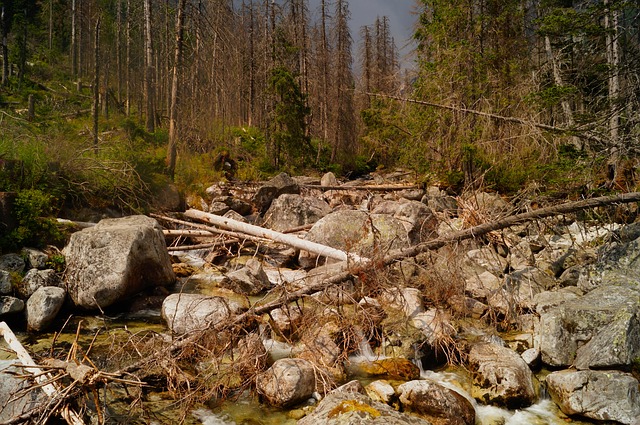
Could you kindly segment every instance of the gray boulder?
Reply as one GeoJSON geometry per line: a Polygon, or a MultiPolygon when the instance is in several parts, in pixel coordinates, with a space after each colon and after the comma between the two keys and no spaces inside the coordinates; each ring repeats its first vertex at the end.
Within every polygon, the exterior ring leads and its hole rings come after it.
{"type": "Polygon", "coordinates": [[[537,398],[536,389],[534,383],[534,377],[529,367],[518,353],[506,347],[491,343],[477,343],[471,349],[468,356],[468,366],[473,378],[472,396],[483,403],[504,406],[512,409],[530,406],[537,398]]]}
{"type": "Polygon", "coordinates": [[[10,296],[0,296],[0,317],[6,314],[18,313],[24,310],[25,305],[24,301],[14,297],[10,296]]]}
{"type": "Polygon", "coordinates": [[[536,338],[539,342],[543,362],[552,366],[566,366],[573,365],[579,369],[627,366],[640,356],[640,291],[618,286],[603,286],[579,298],[567,301],[541,314],[540,323],[536,330],[536,338]]]}
{"type": "Polygon", "coordinates": [[[340,183],[338,181],[335,175],[331,172],[326,172],[322,177],[320,182],[321,186],[333,186],[331,187],[339,186],[340,183]]]}
{"type": "Polygon", "coordinates": [[[205,329],[227,319],[233,314],[239,311],[242,307],[239,303],[220,297],[197,294],[170,294],[164,301],[162,305],[161,312],[163,318],[174,334],[182,334],[193,331],[205,329]]]}
{"type": "MultiPolygon", "coordinates": [[[[304,239],[363,256],[372,257],[386,254],[390,250],[405,247],[409,245],[408,235],[403,225],[399,220],[384,214],[370,214],[364,211],[346,210],[340,210],[332,213],[324,217],[314,224],[304,239]]],[[[301,251],[299,258],[300,265],[306,268],[316,266],[317,257],[305,251],[301,251]]]]}
{"type": "Polygon", "coordinates": [[[46,264],[48,260],[48,256],[43,252],[36,249],[30,248],[23,248],[21,254],[26,258],[27,266],[31,268],[42,269],[46,269],[46,264]]]}
{"type": "Polygon", "coordinates": [[[404,383],[397,388],[399,395],[400,402],[405,410],[419,415],[435,423],[443,425],[475,425],[475,409],[469,400],[457,392],[431,381],[425,380],[415,380],[404,383]]]}
{"type": "Polygon", "coordinates": [[[313,412],[298,421],[298,425],[432,425],[429,421],[397,411],[388,405],[375,401],[360,392],[355,388],[350,390],[343,387],[358,387],[350,382],[330,393],[321,401],[313,412]]]}
{"type": "Polygon", "coordinates": [[[0,270],[4,270],[9,272],[22,273],[24,270],[26,265],[24,259],[19,255],[14,253],[11,253],[0,256],[0,270]]]}
{"type": "Polygon", "coordinates": [[[314,365],[306,360],[302,359],[289,358],[277,360],[268,370],[257,376],[256,381],[256,389],[270,405],[282,407],[289,406],[309,399],[315,390],[316,384],[314,365]]]}
{"type": "Polygon", "coordinates": [[[555,280],[543,271],[533,267],[508,274],[505,279],[504,284],[497,290],[487,296],[487,304],[506,315],[512,314],[516,311],[527,310],[531,310],[535,307],[534,297],[540,293],[546,291],[554,286],[555,280]]]}
{"type": "Polygon", "coordinates": [[[118,219],[106,219],[99,222],[96,226],[74,233],[63,252],[66,258],[67,267],[65,279],[70,297],[76,305],[88,309],[104,308],[143,290],[148,287],[163,286],[173,283],[175,279],[161,227],[154,219],[144,216],[131,216],[118,219]]]}
{"type": "Polygon", "coordinates": [[[258,260],[251,258],[241,269],[231,272],[226,275],[228,279],[221,282],[221,286],[227,287],[237,293],[248,295],[256,295],[272,287],[271,283],[261,264],[258,260]]]}
{"type": "Polygon", "coordinates": [[[38,408],[44,403],[46,403],[46,397],[40,389],[27,390],[29,387],[34,388],[28,379],[20,377],[25,373],[23,367],[17,367],[13,364],[20,363],[14,360],[0,360],[0,423],[7,423],[32,410],[38,408]]]}
{"type": "Polygon", "coordinates": [[[21,282],[16,285],[16,289],[18,293],[23,299],[27,299],[33,295],[39,288],[47,286],[60,286],[61,284],[60,279],[55,271],[51,269],[42,270],[34,269],[30,269],[24,277],[21,282]]]}
{"type": "Polygon", "coordinates": [[[11,276],[9,272],[4,270],[0,270],[0,295],[6,295],[11,293],[12,289],[11,276]]]}
{"type": "Polygon", "coordinates": [[[286,173],[281,173],[270,180],[260,187],[252,198],[252,202],[261,213],[267,212],[273,200],[283,194],[296,194],[300,193],[300,188],[297,182],[286,173]]]}
{"type": "Polygon", "coordinates": [[[403,199],[399,201],[385,201],[373,208],[372,213],[377,214],[387,214],[399,220],[403,224],[412,244],[416,244],[423,241],[434,234],[437,222],[430,209],[424,204],[418,201],[403,199]]]}
{"type": "Polygon", "coordinates": [[[331,209],[325,201],[314,197],[305,197],[295,194],[283,194],[272,202],[271,206],[265,214],[265,226],[277,231],[282,231],[303,225],[312,224],[316,222],[331,212],[331,209]]]}
{"type": "Polygon", "coordinates": [[[37,289],[29,299],[26,304],[27,325],[29,330],[36,331],[41,331],[47,328],[55,318],[62,307],[66,296],[66,292],[63,288],[46,286],[37,289]]]}
{"type": "Polygon", "coordinates": [[[600,421],[615,421],[627,425],[634,424],[636,419],[640,417],[640,400],[639,381],[630,374],[612,370],[602,371],[584,371],[564,370],[549,374],[546,378],[547,388],[553,400],[566,415],[577,415],[600,421]]]}

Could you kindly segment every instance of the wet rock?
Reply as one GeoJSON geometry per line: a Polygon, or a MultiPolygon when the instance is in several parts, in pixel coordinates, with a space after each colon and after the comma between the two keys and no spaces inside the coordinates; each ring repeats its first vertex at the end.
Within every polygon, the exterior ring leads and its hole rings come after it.
{"type": "MultiPolygon", "coordinates": [[[[332,213],[324,217],[314,224],[304,239],[363,256],[374,257],[378,255],[383,255],[390,250],[408,246],[409,242],[405,228],[400,221],[387,215],[377,214],[369,214],[363,211],[341,210],[332,213]]],[[[305,268],[316,267],[317,257],[305,251],[301,251],[299,258],[300,265],[305,268]]]]}
{"type": "Polygon", "coordinates": [[[4,270],[9,272],[22,273],[25,268],[25,262],[23,258],[19,255],[14,253],[11,253],[0,256],[0,270],[4,270]]]}
{"type": "Polygon", "coordinates": [[[0,295],[6,295],[11,293],[12,289],[11,276],[9,272],[4,270],[0,270],[0,295]]]}
{"type": "Polygon", "coordinates": [[[257,295],[272,287],[271,283],[261,264],[258,260],[252,258],[246,262],[245,266],[238,270],[231,272],[226,275],[228,279],[221,282],[221,286],[225,287],[234,291],[235,292],[246,295],[257,295]]]}
{"type": "Polygon", "coordinates": [[[391,357],[387,358],[369,360],[363,359],[352,363],[349,370],[362,374],[374,377],[377,376],[382,376],[394,379],[412,380],[420,378],[420,369],[410,360],[400,357],[391,357]]]}
{"type": "Polygon", "coordinates": [[[365,387],[366,393],[371,399],[375,401],[380,402],[390,405],[396,395],[393,387],[388,381],[384,380],[375,380],[365,387]]]}
{"type": "Polygon", "coordinates": [[[640,415],[640,402],[639,381],[630,374],[612,370],[602,371],[584,371],[565,370],[549,374],[546,378],[547,387],[552,398],[566,415],[578,415],[595,420],[606,421],[616,421],[623,424],[632,424],[640,415]]]}
{"type": "Polygon", "coordinates": [[[46,286],[37,289],[29,299],[26,304],[27,325],[29,330],[36,331],[43,331],[50,325],[57,315],[64,303],[66,296],[66,292],[63,288],[46,286]]]}
{"type": "Polygon", "coordinates": [[[174,333],[181,334],[196,330],[204,329],[227,319],[233,314],[241,309],[239,304],[221,297],[210,296],[206,296],[198,294],[172,294],[165,299],[162,305],[161,313],[169,328],[174,333]]]}
{"type": "Polygon", "coordinates": [[[300,193],[300,189],[298,183],[286,173],[281,173],[270,180],[257,190],[251,201],[261,213],[267,212],[273,200],[283,194],[296,194],[300,193]]]}
{"type": "Polygon", "coordinates": [[[31,248],[23,248],[21,252],[22,256],[26,259],[27,267],[31,268],[40,269],[44,269],[47,267],[48,255],[41,251],[31,248]]]}
{"type": "Polygon", "coordinates": [[[6,314],[12,314],[22,312],[24,309],[25,305],[24,301],[14,297],[8,296],[0,296],[0,317],[6,314]]]}
{"type": "Polygon", "coordinates": [[[0,422],[6,423],[30,411],[39,407],[46,402],[46,397],[42,391],[38,389],[27,391],[28,388],[33,388],[32,384],[28,379],[20,377],[24,375],[24,368],[13,366],[19,361],[11,360],[0,360],[0,407],[0,422]]]}
{"type": "Polygon", "coordinates": [[[30,269],[24,277],[21,282],[16,285],[16,289],[19,295],[24,299],[28,299],[38,288],[45,287],[61,286],[61,282],[60,279],[55,271],[51,269],[44,270],[30,269]]]}
{"type": "Polygon", "coordinates": [[[415,380],[403,384],[398,387],[399,398],[403,408],[407,411],[415,413],[427,419],[435,425],[471,425],[475,424],[475,410],[471,402],[457,392],[430,381],[426,380],[415,380]]]}
{"type": "Polygon", "coordinates": [[[322,400],[311,414],[298,421],[298,425],[432,425],[427,420],[396,411],[388,405],[374,401],[369,397],[357,391],[348,391],[340,388],[331,392],[322,400]]]}
{"type": "Polygon", "coordinates": [[[283,194],[272,202],[271,206],[265,214],[265,226],[277,231],[282,231],[309,224],[315,223],[327,214],[331,213],[331,209],[327,203],[320,199],[312,197],[305,197],[295,194],[283,194]]]}
{"type": "Polygon", "coordinates": [[[477,343],[471,348],[468,358],[468,366],[473,378],[472,396],[483,403],[504,406],[512,409],[530,406],[537,398],[536,390],[534,384],[534,377],[531,371],[520,355],[508,348],[499,345],[488,343],[477,343]]]}
{"type": "Polygon", "coordinates": [[[564,366],[575,365],[578,369],[629,366],[640,354],[640,292],[634,289],[617,286],[603,286],[579,298],[567,301],[541,314],[540,323],[536,331],[536,338],[539,342],[543,362],[552,366],[564,366]]]}
{"type": "Polygon", "coordinates": [[[289,406],[309,399],[315,390],[316,383],[314,367],[308,360],[294,358],[277,360],[268,370],[256,377],[256,388],[259,394],[263,396],[266,402],[274,406],[283,407],[289,406]]]}
{"type": "Polygon", "coordinates": [[[96,226],[74,233],[64,250],[67,266],[65,279],[70,297],[76,305],[88,309],[104,308],[146,288],[156,286],[165,286],[174,282],[175,278],[161,228],[155,220],[144,216],[132,216],[118,219],[106,219],[99,222],[96,226]]]}

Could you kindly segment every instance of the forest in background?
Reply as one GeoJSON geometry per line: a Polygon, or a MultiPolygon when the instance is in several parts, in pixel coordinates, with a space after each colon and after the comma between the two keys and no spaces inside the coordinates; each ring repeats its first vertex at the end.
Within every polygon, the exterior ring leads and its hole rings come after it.
{"type": "Polygon", "coordinates": [[[308,0],[1,0],[2,84],[0,91],[0,190],[40,190],[59,202],[87,202],[91,205],[141,209],[154,190],[172,181],[195,193],[224,176],[225,170],[213,165],[222,158],[231,160],[233,178],[258,180],[279,171],[294,173],[333,171],[351,177],[378,169],[400,166],[414,170],[419,180],[458,190],[482,187],[509,194],[528,186],[542,192],[578,193],[614,189],[627,190],[635,186],[638,130],[640,4],[631,0],[416,0],[415,63],[406,69],[399,67],[398,49],[385,16],[352,34],[348,0],[322,0],[312,9],[308,0]]]}

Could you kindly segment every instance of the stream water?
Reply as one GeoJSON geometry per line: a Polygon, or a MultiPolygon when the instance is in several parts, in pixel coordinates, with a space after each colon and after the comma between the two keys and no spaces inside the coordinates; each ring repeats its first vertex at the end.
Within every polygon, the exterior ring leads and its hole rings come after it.
{"type": "MultiPolygon", "coordinates": [[[[92,353],[100,358],[100,353],[116,344],[122,344],[132,335],[142,331],[166,332],[166,329],[159,319],[157,311],[147,311],[143,321],[137,316],[127,316],[123,315],[118,317],[96,316],[75,317],[69,321],[61,334],[45,333],[34,335],[18,332],[19,339],[31,352],[41,354],[49,352],[55,337],[57,349],[66,350],[76,338],[76,329],[80,321],[82,330],[79,334],[78,343],[85,348],[92,346],[92,353]]],[[[536,404],[525,409],[514,411],[479,404],[469,395],[470,381],[464,370],[451,367],[440,371],[421,370],[421,378],[434,381],[458,392],[471,401],[477,412],[476,425],[563,425],[569,422],[575,425],[586,425],[594,422],[583,422],[567,418],[544,393],[536,404]]],[[[260,404],[254,396],[246,394],[213,407],[203,407],[195,410],[186,416],[186,423],[214,425],[292,425],[297,421],[292,418],[301,413],[300,405],[292,410],[275,409],[260,404]]],[[[183,414],[166,393],[153,393],[146,398],[156,404],[151,419],[140,418],[129,423],[140,423],[163,424],[176,423],[183,414]]],[[[267,347],[272,349],[275,357],[285,357],[291,349],[286,344],[265,341],[267,347]]],[[[362,354],[350,358],[353,363],[368,361],[377,358],[365,342],[361,347],[362,354]]],[[[11,354],[0,345],[0,359],[12,358],[11,354]]],[[[373,380],[369,377],[353,376],[351,378],[360,379],[365,385],[373,380]]],[[[127,411],[126,405],[120,406],[117,401],[112,407],[116,410],[123,409],[127,411]]],[[[311,400],[307,405],[313,405],[315,401],[311,400]]]]}

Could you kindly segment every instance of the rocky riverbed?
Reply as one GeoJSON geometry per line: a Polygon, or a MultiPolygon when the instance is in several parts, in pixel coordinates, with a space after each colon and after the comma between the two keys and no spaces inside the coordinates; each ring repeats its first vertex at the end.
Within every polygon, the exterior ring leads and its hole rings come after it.
{"type": "MultiPolygon", "coordinates": [[[[455,240],[435,250],[426,249],[384,265],[387,257],[430,240],[455,235],[465,229],[539,207],[536,193],[510,200],[493,193],[477,192],[455,197],[436,187],[420,188],[405,181],[406,174],[400,173],[341,185],[331,174],[318,181],[281,175],[258,187],[222,184],[210,186],[205,197],[188,198],[190,208],[291,235],[347,253],[346,263],[256,236],[186,224],[180,214],[107,219],[74,234],[64,252],[67,266],[63,274],[47,268],[52,258],[34,249],[0,257],[0,319],[35,336],[56,329],[68,314],[140,317],[158,321],[152,337],[133,343],[129,335],[118,344],[131,344],[129,353],[110,364],[105,360],[98,368],[116,373],[134,365],[136,376],[189,401],[188,422],[222,420],[213,414],[217,400],[251,394],[264,405],[289,412],[289,420],[305,424],[339,423],[474,424],[513,423],[515,412],[535,411],[539,406],[558,414],[527,423],[553,424],[566,420],[634,424],[640,415],[639,371],[640,367],[640,225],[628,218],[636,209],[625,207],[626,223],[601,218],[622,216],[617,205],[578,215],[560,215],[520,224],[475,238],[455,240]],[[436,374],[454,366],[461,371],[453,381],[436,374]],[[503,419],[488,419],[487,410],[499,408],[503,419]],[[149,358],[164,370],[149,368],[149,358]]],[[[0,414],[0,421],[12,420],[32,404],[21,398],[0,414]]],[[[52,355],[44,347],[32,347],[37,358],[52,355]]],[[[3,404],[14,389],[3,388],[0,399],[3,404]]],[[[112,343],[104,358],[116,352],[112,343]]]]}

